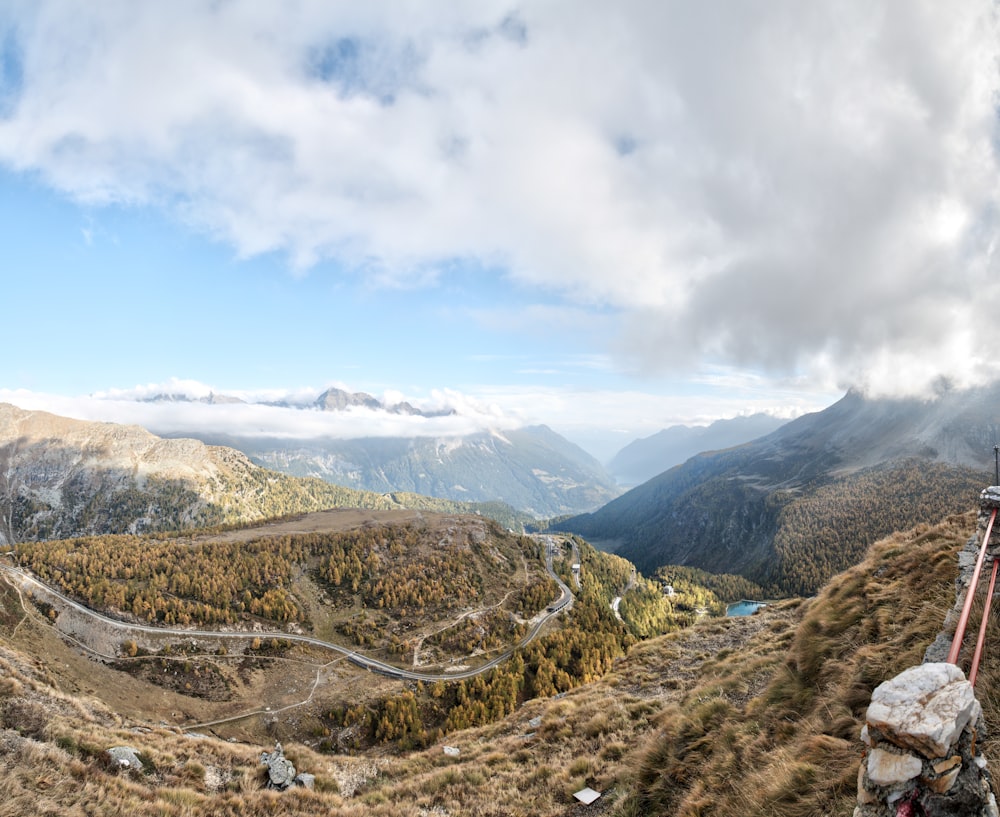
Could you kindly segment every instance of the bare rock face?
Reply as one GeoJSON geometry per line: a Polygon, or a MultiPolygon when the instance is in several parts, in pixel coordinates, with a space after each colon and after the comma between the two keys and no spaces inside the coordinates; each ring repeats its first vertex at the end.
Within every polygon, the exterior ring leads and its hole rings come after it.
{"type": "Polygon", "coordinates": [[[877,729],[897,745],[915,750],[927,757],[936,758],[945,757],[964,729],[981,716],[981,706],[975,698],[972,686],[958,667],[947,663],[930,663],[911,668],[876,688],[873,693],[867,716],[868,725],[877,729]]]}
{"type": "Polygon", "coordinates": [[[284,756],[282,745],[278,741],[273,752],[263,752],[261,756],[261,763],[268,767],[268,779],[267,788],[284,791],[295,784],[296,774],[295,766],[284,756]]]}
{"type": "Polygon", "coordinates": [[[28,540],[103,533],[132,533],[163,524],[176,528],[196,521],[200,513],[224,491],[223,485],[241,464],[229,462],[219,451],[194,440],[164,440],[137,426],[79,421],[37,411],[25,411],[0,402],[0,544],[28,540]]]}
{"type": "Polygon", "coordinates": [[[135,425],[80,421],[0,403],[0,545],[87,535],[130,534],[253,521],[277,515],[324,509],[337,504],[314,485],[259,467],[235,449],[208,445],[193,439],[163,439],[135,425]]]}

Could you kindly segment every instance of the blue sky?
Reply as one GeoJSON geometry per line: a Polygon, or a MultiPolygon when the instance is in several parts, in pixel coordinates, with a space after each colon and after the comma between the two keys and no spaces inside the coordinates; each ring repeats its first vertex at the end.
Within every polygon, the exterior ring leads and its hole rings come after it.
{"type": "MultiPolygon", "coordinates": [[[[995,377],[996,328],[980,317],[1000,307],[996,262],[997,20],[992,3],[967,0],[961,14],[934,2],[653,4],[568,2],[446,4],[222,3],[138,4],[117,0],[94,4],[9,2],[0,12],[0,229],[9,355],[0,368],[0,399],[86,418],[146,422],[131,398],[165,390],[228,393],[248,399],[314,393],[331,384],[428,405],[454,404],[481,426],[544,422],[605,459],[628,441],[668,426],[764,411],[790,416],[825,407],[852,385],[876,394],[922,393],[943,376],[960,387],[995,377]]],[[[376,417],[329,434],[379,433],[376,417]]]]}

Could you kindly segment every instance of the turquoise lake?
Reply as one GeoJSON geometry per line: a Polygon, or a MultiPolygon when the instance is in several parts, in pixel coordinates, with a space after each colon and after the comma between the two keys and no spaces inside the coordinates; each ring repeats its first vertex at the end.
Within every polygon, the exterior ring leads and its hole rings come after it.
{"type": "Polygon", "coordinates": [[[760,608],[766,606],[766,603],[744,600],[739,602],[728,605],[726,611],[726,616],[745,616],[750,615],[755,612],[760,608]]]}

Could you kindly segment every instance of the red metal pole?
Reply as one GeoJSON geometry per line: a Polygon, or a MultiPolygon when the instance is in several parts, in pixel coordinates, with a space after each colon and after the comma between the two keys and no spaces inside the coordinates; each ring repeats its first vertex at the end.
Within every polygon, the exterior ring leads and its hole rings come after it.
{"type": "Polygon", "coordinates": [[[997,513],[995,507],[992,511],[965,601],[954,636],[947,662],[957,665],[960,652],[979,577],[982,567],[987,547],[997,513]]]}
{"type": "Polygon", "coordinates": [[[983,650],[988,622],[997,575],[1000,563],[994,558],[988,592],[985,601],[981,624],[968,680],[970,684],[974,687],[983,650]]]}

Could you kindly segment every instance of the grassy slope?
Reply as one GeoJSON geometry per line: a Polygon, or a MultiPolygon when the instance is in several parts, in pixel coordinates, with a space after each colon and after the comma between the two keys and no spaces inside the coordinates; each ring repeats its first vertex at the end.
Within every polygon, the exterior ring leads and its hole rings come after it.
{"type": "MultiPolygon", "coordinates": [[[[973,515],[953,516],[936,526],[921,525],[906,534],[895,534],[873,546],[862,563],[836,576],[815,599],[803,604],[802,618],[780,660],[750,664],[745,654],[736,653],[700,677],[677,703],[662,713],[663,728],[652,738],[637,763],[633,793],[622,814],[727,815],[742,813],[796,817],[810,815],[850,815],[854,807],[861,746],[858,738],[872,688],[906,668],[921,662],[924,650],[936,636],[953,601],[958,551],[974,529],[973,515]],[[757,695],[743,696],[731,694],[763,673],[769,676],[757,695]]],[[[988,720],[996,720],[995,705],[984,699],[988,720]]],[[[994,763],[1000,760],[992,746],[987,755],[994,763]]]]}
{"type": "MultiPolygon", "coordinates": [[[[457,759],[436,748],[407,755],[353,758],[315,754],[298,745],[285,747],[303,769],[317,774],[320,791],[276,794],[258,790],[258,747],[188,739],[163,728],[139,734],[93,701],[67,698],[52,688],[41,665],[4,648],[0,654],[0,740],[8,770],[0,784],[0,813],[183,815],[331,814],[344,815],[560,815],[572,811],[572,792],[586,784],[606,793],[602,802],[620,815],[851,815],[854,803],[861,721],[873,686],[920,660],[952,603],[957,553],[972,532],[975,519],[969,513],[878,542],[861,564],[839,575],[812,601],[782,603],[748,619],[708,620],[692,628],[638,645],[606,678],[558,698],[532,701],[498,724],[448,735],[447,743],[462,750],[457,759]],[[122,743],[137,747],[150,762],[148,774],[130,780],[107,773],[100,763],[100,748],[122,743]]],[[[991,690],[1000,679],[1000,662],[987,656],[977,689],[995,734],[998,704],[991,690]]],[[[1,645],[20,619],[8,595],[6,613],[0,612],[1,645]]],[[[988,742],[984,751],[994,768],[1000,760],[1000,746],[988,742]]]]}

